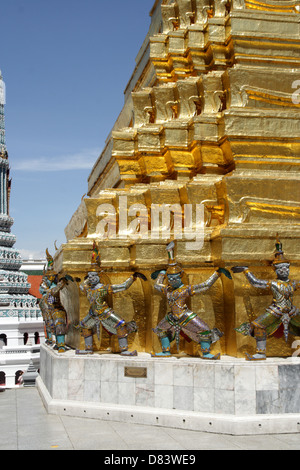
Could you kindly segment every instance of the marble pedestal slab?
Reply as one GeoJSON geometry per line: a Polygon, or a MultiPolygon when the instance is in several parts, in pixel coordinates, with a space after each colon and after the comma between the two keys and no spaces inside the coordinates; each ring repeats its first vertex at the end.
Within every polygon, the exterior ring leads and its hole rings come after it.
{"type": "Polygon", "coordinates": [[[45,406],[49,414],[56,414],[170,427],[217,433],[238,435],[292,433],[300,432],[300,358],[270,358],[261,362],[251,362],[223,355],[220,361],[209,361],[190,357],[152,358],[149,354],[141,353],[136,357],[125,358],[115,354],[95,354],[91,356],[77,356],[72,349],[61,355],[47,346],[42,344],[41,351],[40,373],[36,383],[45,406]]]}

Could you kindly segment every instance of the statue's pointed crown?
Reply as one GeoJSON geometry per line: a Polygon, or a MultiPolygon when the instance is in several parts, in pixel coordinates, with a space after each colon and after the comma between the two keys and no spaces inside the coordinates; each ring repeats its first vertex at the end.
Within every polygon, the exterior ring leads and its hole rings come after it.
{"type": "Polygon", "coordinates": [[[169,257],[168,263],[167,274],[180,274],[182,271],[182,267],[177,263],[175,255],[175,245],[174,240],[167,245],[168,259],[169,257]]]}
{"type": "Polygon", "coordinates": [[[278,234],[277,235],[276,239],[275,250],[274,259],[272,264],[275,266],[279,264],[284,264],[282,263],[290,264],[288,260],[285,258],[281,241],[280,240],[278,234]]]}
{"type": "Polygon", "coordinates": [[[45,274],[47,275],[48,274],[55,276],[57,274],[54,270],[54,260],[52,256],[49,252],[48,247],[46,250],[47,265],[47,269],[45,274]]]}

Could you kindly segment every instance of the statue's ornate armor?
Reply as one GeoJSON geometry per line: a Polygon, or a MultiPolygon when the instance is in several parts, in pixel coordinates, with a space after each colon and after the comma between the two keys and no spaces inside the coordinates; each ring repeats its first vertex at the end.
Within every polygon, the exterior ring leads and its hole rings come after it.
{"type": "Polygon", "coordinates": [[[270,281],[262,280],[257,279],[249,270],[245,270],[245,274],[250,283],[257,288],[266,289],[270,289],[273,296],[273,300],[271,305],[267,307],[265,313],[260,316],[252,322],[243,324],[237,330],[246,334],[264,337],[272,335],[283,325],[283,332],[286,338],[289,332],[294,335],[299,336],[300,334],[300,310],[293,305],[293,294],[300,286],[299,281],[284,281],[279,279],[270,281]]]}
{"type": "Polygon", "coordinates": [[[164,274],[159,274],[155,287],[166,296],[168,304],[171,310],[157,326],[153,331],[161,338],[168,336],[172,342],[176,337],[178,345],[180,334],[190,340],[197,342],[208,340],[214,343],[223,335],[217,328],[211,329],[207,324],[193,312],[188,308],[186,302],[189,297],[207,290],[212,286],[219,277],[219,273],[214,273],[210,278],[203,283],[193,286],[187,285],[183,285],[177,289],[173,290],[170,286],[165,286],[163,283],[164,274]]]}
{"type": "Polygon", "coordinates": [[[62,288],[65,287],[65,281],[61,279],[57,284],[53,284],[47,289],[46,293],[43,298],[45,304],[48,311],[49,318],[50,316],[54,326],[55,336],[65,335],[67,331],[67,315],[65,310],[60,300],[59,293],[62,288]]]}
{"type": "Polygon", "coordinates": [[[96,333],[99,338],[100,324],[111,334],[116,335],[120,338],[124,338],[128,336],[128,329],[125,320],[121,319],[114,311],[113,309],[109,307],[106,301],[108,295],[128,289],[132,284],[134,279],[130,276],[124,283],[117,285],[110,285],[106,286],[102,284],[98,284],[97,288],[91,288],[87,280],[80,285],[80,288],[87,297],[90,304],[90,308],[88,314],[80,323],[81,333],[84,338],[88,337],[96,333]]]}
{"type": "Polygon", "coordinates": [[[53,268],[54,261],[47,248],[46,250],[46,254],[48,266],[39,289],[42,296],[40,302],[40,306],[43,313],[46,326],[46,344],[52,344],[52,335],[56,335],[55,342],[55,349],[57,349],[60,354],[66,351],[65,337],[67,332],[67,314],[60,300],[60,291],[68,284],[69,280],[74,281],[70,276],[66,275],[62,278],[58,280],[58,275],[53,268]]]}
{"type": "Polygon", "coordinates": [[[121,355],[128,356],[137,356],[137,350],[129,351],[127,336],[131,333],[137,331],[137,326],[134,320],[127,323],[115,313],[113,309],[109,307],[106,301],[108,295],[124,291],[128,289],[138,277],[146,280],[146,276],[136,272],[124,282],[120,284],[108,285],[101,283],[100,278],[100,266],[101,264],[100,255],[97,243],[94,241],[93,246],[91,267],[84,282],[80,283],[80,290],[85,294],[90,305],[89,312],[80,322],[76,327],[80,329],[82,338],[84,338],[85,346],[85,350],[76,350],[76,354],[93,354],[93,336],[95,332],[100,340],[100,325],[112,335],[117,335],[121,355]]]}
{"type": "Polygon", "coordinates": [[[50,343],[52,342],[52,333],[54,336],[55,332],[54,323],[47,304],[44,297],[46,294],[45,284],[44,286],[43,282],[40,289],[41,294],[42,292],[42,297],[39,301],[39,305],[43,318],[45,324],[46,332],[46,336],[47,336],[46,340],[50,343]]]}

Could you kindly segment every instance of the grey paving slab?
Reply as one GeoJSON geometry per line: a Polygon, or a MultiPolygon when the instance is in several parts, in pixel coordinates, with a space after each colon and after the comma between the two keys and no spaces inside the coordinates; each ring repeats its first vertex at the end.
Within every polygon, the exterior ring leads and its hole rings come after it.
{"type": "Polygon", "coordinates": [[[185,448],[180,441],[175,439],[163,428],[156,428],[154,433],[153,427],[147,426],[138,425],[130,426],[130,428],[126,430],[126,423],[117,423],[113,423],[114,428],[115,428],[119,435],[127,444],[129,449],[144,450],[158,450],[163,448],[166,450],[184,450],[185,448]],[[118,425],[122,424],[122,426],[118,425]]]}
{"type": "Polygon", "coordinates": [[[76,450],[103,450],[108,449],[123,450],[127,450],[128,448],[127,444],[119,436],[112,426],[110,422],[98,420],[67,417],[65,416],[61,418],[69,438],[76,450]]]}
{"type": "Polygon", "coordinates": [[[0,450],[7,451],[15,450],[19,450],[18,445],[17,437],[12,438],[6,436],[0,444],[0,450]]]}
{"type": "Polygon", "coordinates": [[[9,390],[0,393],[0,450],[87,450],[122,451],[144,450],[151,451],[171,451],[230,450],[300,450],[300,434],[235,436],[200,432],[177,429],[136,424],[132,424],[64,416],[50,415],[46,412],[36,387],[9,390]]]}
{"type": "Polygon", "coordinates": [[[184,449],[189,450],[239,450],[239,447],[235,443],[233,436],[227,436],[219,434],[207,433],[202,432],[186,431],[182,432],[182,430],[178,429],[168,429],[168,434],[170,434],[175,440],[180,442],[184,449]]]}

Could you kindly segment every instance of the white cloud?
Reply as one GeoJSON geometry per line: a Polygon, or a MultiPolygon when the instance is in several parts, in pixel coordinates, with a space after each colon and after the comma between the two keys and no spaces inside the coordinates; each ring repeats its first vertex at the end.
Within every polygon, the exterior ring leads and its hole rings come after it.
{"type": "Polygon", "coordinates": [[[85,149],[77,153],[69,155],[64,155],[52,157],[51,158],[43,157],[33,159],[15,160],[11,162],[12,169],[14,170],[36,172],[46,171],[83,170],[92,169],[92,168],[100,154],[100,150],[98,149],[85,149]]]}

